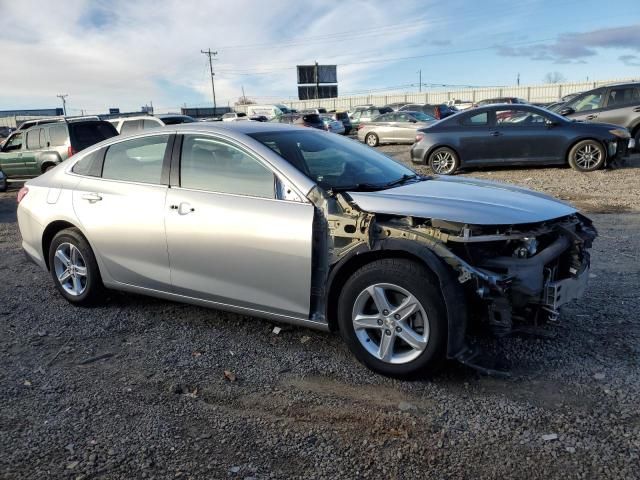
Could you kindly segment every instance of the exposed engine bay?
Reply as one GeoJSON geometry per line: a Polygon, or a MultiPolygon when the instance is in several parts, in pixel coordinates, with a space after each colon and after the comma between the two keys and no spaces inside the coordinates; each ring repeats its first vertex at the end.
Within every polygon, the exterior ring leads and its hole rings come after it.
{"type": "MultiPolygon", "coordinates": [[[[316,293],[322,293],[321,287],[332,270],[348,256],[378,249],[388,249],[391,241],[408,242],[425,247],[453,272],[457,289],[464,295],[468,320],[453,325],[450,318],[450,329],[458,326],[464,330],[461,334],[466,337],[466,327],[486,326],[494,335],[502,336],[517,332],[526,333],[546,322],[558,321],[560,306],[582,295],[586,286],[590,263],[589,249],[597,233],[590,220],[578,213],[534,224],[479,226],[428,218],[375,214],[360,210],[346,192],[327,196],[320,191],[311,194],[319,212],[315,227],[317,252],[326,252],[326,256],[317,255],[317,277],[313,282],[316,293]]],[[[449,341],[449,354],[451,358],[464,354],[464,341],[449,341]]],[[[326,310],[320,301],[312,302],[318,313],[326,310]]],[[[461,332],[449,332],[450,337],[461,332]]]]}

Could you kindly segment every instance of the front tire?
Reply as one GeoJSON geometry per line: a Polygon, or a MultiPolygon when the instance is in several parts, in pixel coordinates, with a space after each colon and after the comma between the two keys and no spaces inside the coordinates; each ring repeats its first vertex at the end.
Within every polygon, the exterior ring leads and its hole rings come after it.
{"type": "Polygon", "coordinates": [[[365,137],[365,142],[368,146],[373,147],[375,147],[379,145],[379,140],[378,136],[374,133],[368,133],[365,137]]]}
{"type": "Polygon", "coordinates": [[[598,142],[594,140],[584,140],[577,143],[571,149],[568,156],[568,161],[571,167],[576,170],[582,172],[590,172],[601,168],[604,164],[606,160],[606,152],[603,146],[598,142]]]}
{"type": "Polygon", "coordinates": [[[380,259],[372,262],[360,268],[347,280],[340,295],[338,307],[338,320],[341,336],[356,358],[372,370],[387,376],[403,378],[434,373],[444,360],[446,352],[447,324],[444,306],[439,287],[430,273],[423,265],[407,259],[380,259]]]}
{"type": "Polygon", "coordinates": [[[96,260],[91,248],[87,241],[77,228],[69,228],[59,232],[54,236],[49,249],[49,263],[50,271],[56,287],[63,297],[71,303],[81,306],[90,306],[94,305],[103,298],[104,290],[96,260]]]}
{"type": "Polygon", "coordinates": [[[440,147],[435,150],[429,155],[428,164],[431,170],[438,175],[452,175],[459,167],[460,161],[455,151],[447,147],[440,147]]]}

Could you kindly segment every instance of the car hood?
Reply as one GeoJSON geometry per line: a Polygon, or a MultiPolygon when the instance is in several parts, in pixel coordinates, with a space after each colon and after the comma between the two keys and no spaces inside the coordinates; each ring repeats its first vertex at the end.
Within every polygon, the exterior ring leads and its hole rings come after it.
{"type": "Polygon", "coordinates": [[[422,217],[476,225],[509,225],[541,222],[573,214],[577,211],[571,205],[546,195],[523,188],[505,184],[468,178],[463,179],[443,177],[433,177],[427,180],[380,191],[370,192],[353,191],[348,193],[360,209],[373,213],[422,217]]]}

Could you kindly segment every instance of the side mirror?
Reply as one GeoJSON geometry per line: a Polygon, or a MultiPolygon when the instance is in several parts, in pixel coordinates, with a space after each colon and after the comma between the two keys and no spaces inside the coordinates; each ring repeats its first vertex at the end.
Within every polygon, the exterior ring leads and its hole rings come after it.
{"type": "Polygon", "coordinates": [[[410,119],[409,121],[412,123],[417,123],[417,120],[415,119],[410,119]]]}
{"type": "Polygon", "coordinates": [[[560,115],[565,116],[575,113],[575,111],[573,108],[569,107],[563,107],[559,112],[560,115]]]}

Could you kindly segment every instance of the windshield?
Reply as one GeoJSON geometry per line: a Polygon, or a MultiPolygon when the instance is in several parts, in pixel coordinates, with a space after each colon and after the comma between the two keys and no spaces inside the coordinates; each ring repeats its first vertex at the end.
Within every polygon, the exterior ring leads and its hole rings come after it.
{"type": "Polygon", "coordinates": [[[253,138],[271,149],[290,163],[325,190],[340,190],[379,189],[384,188],[390,183],[409,177],[414,178],[415,172],[388,157],[358,142],[333,134],[324,134],[319,132],[295,130],[291,131],[263,132],[248,134],[253,138]]]}

